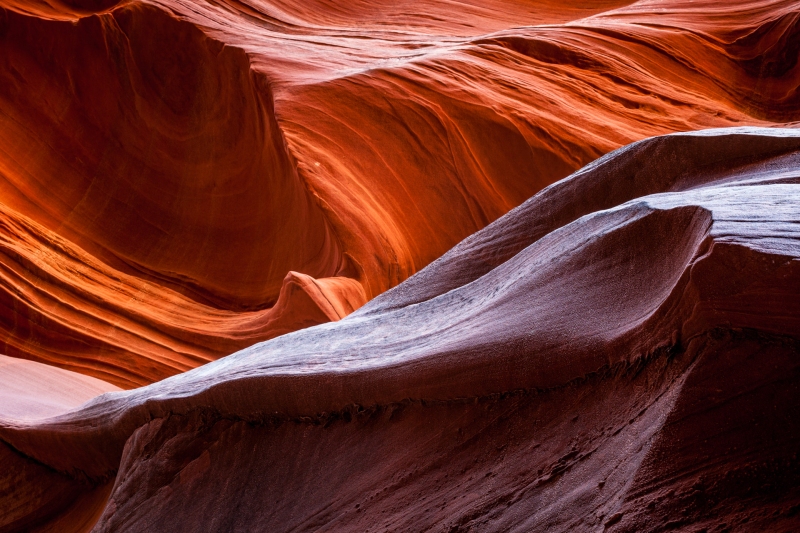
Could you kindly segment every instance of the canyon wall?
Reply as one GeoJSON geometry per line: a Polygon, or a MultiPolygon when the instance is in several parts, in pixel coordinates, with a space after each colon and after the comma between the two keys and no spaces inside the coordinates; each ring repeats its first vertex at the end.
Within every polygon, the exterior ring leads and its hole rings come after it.
{"type": "Polygon", "coordinates": [[[62,367],[128,388],[157,381],[283,333],[338,319],[422,269],[461,240],[478,231],[543,188],[615,148],[652,135],[720,126],[793,124],[799,115],[798,18],[795,1],[692,2],[651,0],[558,2],[396,1],[145,2],[1,0],[0,15],[0,353],[62,367]]]}
{"type": "Polygon", "coordinates": [[[0,486],[5,516],[0,531],[87,531],[346,531],[793,531],[800,505],[800,392],[800,131],[791,129],[737,128],[656,137],[621,148],[551,186],[464,241],[421,272],[341,320],[283,335],[187,372],[129,392],[108,390],[76,408],[87,395],[84,376],[37,364],[43,376],[72,386],[78,391],[59,400],[36,388],[0,413],[4,466],[0,486]]]}

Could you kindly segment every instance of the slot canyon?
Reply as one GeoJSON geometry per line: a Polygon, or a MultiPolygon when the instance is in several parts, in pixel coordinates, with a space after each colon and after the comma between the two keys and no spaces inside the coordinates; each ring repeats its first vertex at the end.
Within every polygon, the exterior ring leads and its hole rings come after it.
{"type": "Polygon", "coordinates": [[[0,0],[0,532],[212,532],[791,532],[800,530],[800,8],[790,0],[0,0]]]}

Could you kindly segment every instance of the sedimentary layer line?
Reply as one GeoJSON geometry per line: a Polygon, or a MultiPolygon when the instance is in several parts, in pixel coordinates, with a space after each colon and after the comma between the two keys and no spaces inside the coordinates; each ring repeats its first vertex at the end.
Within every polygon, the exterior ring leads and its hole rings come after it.
{"type": "Polygon", "coordinates": [[[611,1],[570,3],[388,2],[187,2],[179,0],[42,4],[5,0],[0,5],[0,214],[3,224],[0,326],[0,352],[92,375],[127,388],[160,380],[266,339],[342,316],[424,268],[461,240],[486,226],[543,188],[611,150],[652,135],[719,126],[794,124],[798,117],[797,15],[794,1],[700,2],[611,1]]]}

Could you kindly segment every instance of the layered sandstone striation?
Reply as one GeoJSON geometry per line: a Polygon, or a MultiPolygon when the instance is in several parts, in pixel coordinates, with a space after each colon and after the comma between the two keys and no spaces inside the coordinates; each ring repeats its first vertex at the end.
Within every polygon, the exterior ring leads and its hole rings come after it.
{"type": "Polygon", "coordinates": [[[792,129],[736,128],[670,135],[644,140],[609,154],[546,189],[458,245],[422,271],[341,320],[281,336],[193,370],[135,390],[104,393],[74,410],[36,421],[0,409],[0,429],[4,458],[2,505],[16,510],[3,518],[0,531],[40,530],[72,523],[74,531],[309,531],[724,531],[793,531],[800,506],[800,392],[800,132],[792,129]],[[20,478],[26,490],[8,490],[20,478]]]}
{"type": "Polygon", "coordinates": [[[782,125],[796,121],[800,111],[798,51],[800,24],[794,0],[722,2],[587,0],[577,2],[459,1],[186,1],[182,0],[62,2],[1,0],[0,13],[0,352],[91,375],[125,388],[150,383],[287,332],[339,318],[402,281],[539,190],[611,150],[651,135],[719,126],[782,125]]]}

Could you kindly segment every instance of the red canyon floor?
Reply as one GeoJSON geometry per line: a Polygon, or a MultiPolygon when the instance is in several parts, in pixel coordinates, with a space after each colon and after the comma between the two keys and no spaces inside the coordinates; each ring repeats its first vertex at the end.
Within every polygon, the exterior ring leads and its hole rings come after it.
{"type": "Polygon", "coordinates": [[[0,533],[23,531],[795,531],[800,530],[800,141],[800,11],[796,1],[430,0],[219,0],[95,1],[0,0],[0,355],[0,533]]]}

